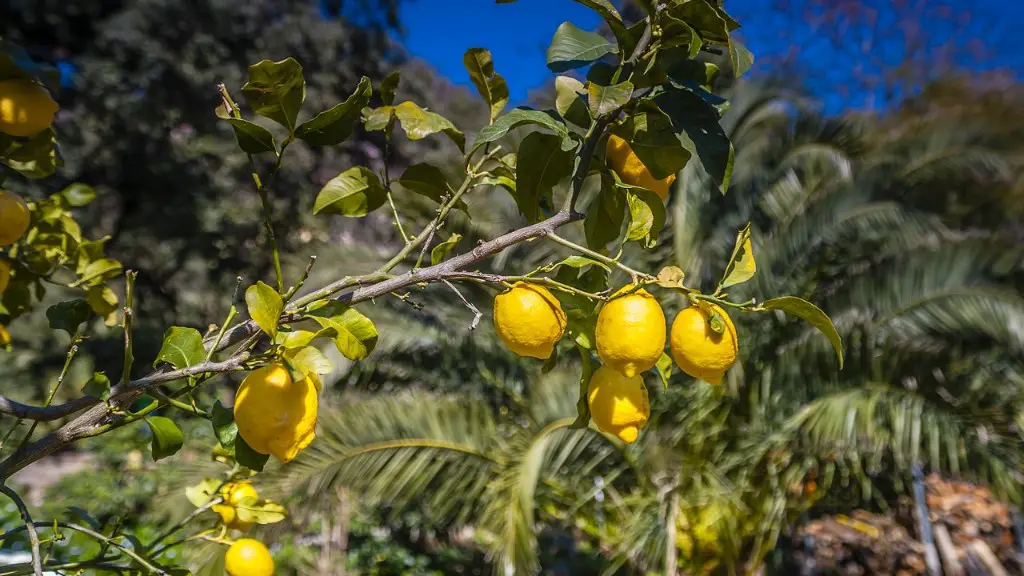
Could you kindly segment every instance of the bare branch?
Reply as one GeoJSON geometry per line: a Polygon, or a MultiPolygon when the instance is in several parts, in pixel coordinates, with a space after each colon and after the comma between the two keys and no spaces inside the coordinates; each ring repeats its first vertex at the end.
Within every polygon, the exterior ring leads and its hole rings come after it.
{"type": "Polygon", "coordinates": [[[470,331],[475,330],[482,317],[482,314],[478,308],[467,300],[454,284],[447,280],[443,280],[443,283],[453,290],[467,307],[475,314],[469,328],[470,331]]]}
{"type": "Polygon", "coordinates": [[[29,537],[31,550],[33,572],[35,576],[43,576],[42,569],[42,562],[40,550],[40,544],[35,525],[23,501],[17,493],[6,485],[0,484],[0,491],[11,499],[15,504],[19,511],[29,537]]]}

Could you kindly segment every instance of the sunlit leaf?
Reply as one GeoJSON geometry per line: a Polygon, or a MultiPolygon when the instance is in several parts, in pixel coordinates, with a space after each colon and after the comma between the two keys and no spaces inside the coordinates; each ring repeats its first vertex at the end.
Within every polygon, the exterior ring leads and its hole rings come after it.
{"type": "Polygon", "coordinates": [[[487,143],[496,141],[507,135],[509,131],[524,125],[537,125],[552,131],[559,137],[560,147],[564,152],[576,148],[576,143],[571,137],[567,127],[553,113],[525,108],[516,108],[501,116],[492,124],[482,129],[473,144],[474,151],[487,143]]]}
{"type": "Polygon", "coordinates": [[[371,320],[353,308],[337,301],[330,301],[309,311],[306,316],[319,323],[324,330],[323,334],[332,338],[338,350],[348,359],[356,361],[366,358],[376,345],[378,338],[378,333],[371,320]]]}
{"type": "Polygon", "coordinates": [[[250,316],[257,325],[266,333],[273,338],[277,333],[279,319],[284,307],[282,296],[271,287],[260,281],[248,288],[245,293],[245,299],[250,316]]]}
{"type": "Polygon", "coordinates": [[[477,91],[489,106],[490,110],[490,124],[494,122],[504,109],[509,99],[509,89],[503,77],[495,72],[491,54],[488,50],[480,48],[469,48],[463,58],[463,62],[477,91]]]}
{"type": "Polygon", "coordinates": [[[294,59],[290,57],[277,62],[264,60],[248,68],[248,81],[242,88],[243,95],[255,113],[275,121],[288,129],[290,133],[294,132],[297,116],[305,97],[305,83],[301,65],[294,59]]]}
{"type": "Polygon", "coordinates": [[[109,379],[104,372],[95,372],[82,388],[82,394],[105,401],[109,398],[110,394],[111,384],[109,379]]]}
{"type": "Polygon", "coordinates": [[[431,265],[436,265],[443,261],[449,255],[456,245],[461,240],[462,235],[454,232],[449,238],[435,246],[431,251],[431,265]]]}
{"type": "Polygon", "coordinates": [[[748,223],[738,234],[732,254],[724,275],[719,285],[720,290],[746,281],[753,277],[756,271],[756,264],[752,249],[750,224],[748,223]]]}
{"type": "Polygon", "coordinates": [[[574,124],[585,128],[590,126],[591,120],[587,104],[582,96],[588,93],[582,82],[570,76],[558,76],[555,81],[556,99],[556,109],[561,116],[574,124]]]}
{"type": "Polygon", "coordinates": [[[832,321],[823,311],[813,304],[795,296],[782,296],[765,301],[761,306],[766,310],[779,310],[803,319],[810,323],[826,336],[836,351],[840,369],[843,367],[843,352],[841,338],[832,321]]]}
{"type": "Polygon", "coordinates": [[[439,114],[423,109],[413,102],[407,101],[394,106],[385,106],[365,111],[364,120],[366,129],[372,131],[385,130],[391,122],[392,115],[396,118],[410,140],[419,140],[438,133],[445,133],[462,150],[465,145],[465,136],[450,121],[439,114]]]}
{"type": "Polygon", "coordinates": [[[167,329],[164,335],[161,348],[154,361],[154,367],[158,366],[161,362],[165,362],[179,369],[198,364],[205,359],[206,351],[203,345],[203,339],[199,331],[193,328],[179,327],[175,326],[167,329]]]}
{"type": "Polygon", "coordinates": [[[319,192],[314,203],[314,215],[323,213],[340,215],[348,217],[358,217],[363,216],[383,205],[387,197],[387,193],[377,176],[365,166],[357,166],[349,169],[328,181],[319,192]]]}
{"type": "Polygon", "coordinates": [[[633,92],[633,86],[629,81],[608,86],[604,86],[591,82],[587,82],[588,102],[590,115],[595,119],[612,113],[620,108],[628,102],[633,92]]]}
{"type": "Polygon", "coordinates": [[[340,144],[350,137],[361,117],[362,110],[369,102],[372,92],[371,81],[364,75],[353,93],[344,101],[302,123],[296,130],[296,137],[312,145],[325,146],[340,144]]]}
{"type": "Polygon", "coordinates": [[[607,55],[617,53],[617,46],[599,34],[582,30],[575,26],[570,22],[564,22],[557,29],[547,51],[547,65],[550,70],[557,73],[563,72],[584,66],[607,55]]]}

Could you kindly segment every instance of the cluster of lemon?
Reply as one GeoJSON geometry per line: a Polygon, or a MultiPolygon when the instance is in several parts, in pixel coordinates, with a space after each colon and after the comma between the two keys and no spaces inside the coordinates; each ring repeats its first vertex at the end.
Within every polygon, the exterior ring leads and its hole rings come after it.
{"type": "MultiPolygon", "coordinates": [[[[250,538],[241,538],[232,543],[225,555],[225,569],[229,576],[272,576],[274,572],[274,562],[268,548],[260,541],[250,538]]],[[[244,532],[249,529],[250,524],[239,519],[238,509],[244,502],[258,500],[258,493],[251,483],[243,481],[226,483],[220,490],[219,494],[223,502],[211,507],[220,517],[222,522],[227,528],[244,532]]]]}
{"type": "MultiPolygon", "coordinates": [[[[634,443],[650,415],[650,404],[641,373],[654,367],[662,355],[668,338],[672,357],[683,372],[713,384],[719,384],[724,374],[736,360],[738,348],[735,327],[726,312],[715,304],[700,301],[681,311],[676,317],[667,335],[665,315],[658,301],[643,288],[627,286],[614,295],[599,311],[595,330],[596,350],[603,364],[592,376],[588,388],[588,402],[593,422],[603,432],[614,435],[626,443],[634,443]],[[721,331],[713,328],[713,315],[721,320],[721,331]]],[[[494,299],[494,323],[499,337],[508,348],[519,355],[544,359],[548,359],[566,330],[567,318],[558,300],[543,286],[520,282],[494,299]]]]}

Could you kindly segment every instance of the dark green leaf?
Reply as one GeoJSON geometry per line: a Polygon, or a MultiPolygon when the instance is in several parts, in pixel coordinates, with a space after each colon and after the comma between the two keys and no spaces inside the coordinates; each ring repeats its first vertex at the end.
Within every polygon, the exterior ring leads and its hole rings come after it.
{"type": "Polygon", "coordinates": [[[269,130],[255,123],[239,118],[230,117],[225,119],[232,127],[238,144],[241,150],[247,153],[256,154],[270,152],[276,152],[276,149],[273,136],[269,130]]]}
{"type": "Polygon", "coordinates": [[[63,165],[63,159],[56,144],[54,129],[50,128],[42,131],[27,140],[12,141],[11,146],[0,153],[0,162],[30,179],[39,179],[47,177],[53,174],[56,168],[63,165]]]}
{"type": "Polygon", "coordinates": [[[59,329],[67,332],[69,336],[74,336],[82,324],[88,320],[90,312],[90,307],[86,301],[79,299],[76,300],[58,303],[48,308],[46,314],[50,328],[55,330],[59,329]]]}
{"type": "Polygon", "coordinates": [[[381,99],[384,105],[389,106],[393,105],[395,98],[396,92],[400,82],[400,71],[396,70],[387,75],[381,82],[380,89],[381,99]]]}
{"type": "Polygon", "coordinates": [[[662,24],[662,54],[675,48],[685,50],[687,58],[696,58],[702,45],[701,37],[691,26],[682,19],[671,13],[664,13],[661,18],[662,24]]]}
{"type": "Polygon", "coordinates": [[[184,440],[183,434],[174,421],[168,418],[160,416],[150,416],[145,419],[153,435],[152,442],[152,455],[154,460],[159,460],[165,458],[174,454],[183,446],[184,440]]]}
{"type": "Polygon", "coordinates": [[[85,384],[82,389],[82,394],[105,401],[109,398],[111,385],[109,379],[104,372],[94,372],[93,376],[85,384]]]}
{"type": "Polygon", "coordinates": [[[533,131],[523,139],[518,154],[515,199],[520,212],[531,222],[539,221],[542,217],[542,207],[553,209],[553,187],[570,175],[573,168],[572,153],[561,148],[559,137],[552,135],[533,131]]]}
{"type": "Polygon", "coordinates": [[[75,183],[70,185],[59,193],[67,202],[71,207],[79,207],[86,206],[94,200],[97,194],[93,188],[87,185],[79,183],[75,183]]]}
{"type": "Polygon", "coordinates": [[[608,243],[614,240],[619,236],[625,216],[626,198],[625,194],[615,187],[613,178],[602,173],[601,189],[588,209],[584,225],[588,245],[591,249],[600,250],[606,247],[608,243]]]}
{"type": "Polygon", "coordinates": [[[723,194],[727,191],[732,174],[735,152],[732,144],[719,123],[718,112],[713,106],[691,91],[684,89],[665,91],[655,98],[656,103],[671,119],[684,148],[699,157],[705,170],[717,185],[723,194]]]}
{"type": "Polygon", "coordinates": [[[651,101],[643,101],[637,108],[637,113],[632,115],[622,124],[612,131],[627,141],[633,151],[650,172],[653,178],[660,180],[677,173],[684,168],[691,156],[675,133],[672,120],[651,101]]]}
{"type": "Polygon", "coordinates": [[[668,10],[670,14],[681,19],[697,31],[703,40],[723,44],[729,43],[729,28],[727,22],[712,3],[707,0],[690,0],[686,2],[677,4],[668,10]]]}
{"type": "Polygon", "coordinates": [[[154,368],[162,362],[166,362],[176,368],[180,369],[200,363],[205,359],[206,354],[201,334],[195,328],[171,327],[165,332],[161,348],[154,362],[154,368]]]}
{"type": "Polygon", "coordinates": [[[573,429],[583,429],[589,426],[590,418],[590,413],[588,397],[589,383],[593,373],[593,368],[589,349],[578,345],[577,349],[580,355],[582,367],[578,388],[577,414],[577,418],[569,427],[573,429]]]}
{"type": "Polygon", "coordinates": [[[541,374],[548,374],[556,367],[558,359],[559,354],[557,345],[552,350],[551,354],[541,367],[541,374]]]}
{"type": "Polygon", "coordinates": [[[617,53],[617,46],[599,34],[579,29],[570,22],[563,22],[556,31],[547,52],[547,64],[549,69],[557,73],[563,72],[584,66],[607,55],[617,53]]]}
{"type": "Polygon", "coordinates": [[[591,121],[587,105],[581,95],[586,94],[587,90],[579,80],[569,76],[558,76],[555,81],[556,97],[556,109],[561,116],[572,123],[585,128],[590,127],[591,121]]]}
{"type": "Polygon", "coordinates": [[[102,529],[102,524],[85,510],[79,507],[73,506],[66,507],[66,509],[69,514],[97,531],[102,529]]]}
{"type": "Polygon", "coordinates": [[[305,97],[305,84],[301,65],[291,57],[277,62],[264,60],[248,68],[248,81],[242,88],[242,92],[253,111],[257,114],[275,121],[288,129],[290,133],[294,133],[298,114],[305,97]]]}
{"type": "Polygon", "coordinates": [[[667,71],[667,77],[676,84],[690,86],[697,88],[709,89],[718,77],[720,70],[718,66],[712,63],[689,59],[685,59],[675,63],[670,66],[667,71]]]}
{"type": "Polygon", "coordinates": [[[734,76],[738,78],[747,72],[753,64],[755,59],[753,55],[746,46],[734,39],[730,39],[729,46],[730,57],[734,72],[734,76]]]}
{"type": "Polygon", "coordinates": [[[810,323],[825,335],[831,343],[837,354],[840,370],[843,366],[843,354],[841,338],[831,320],[823,311],[813,304],[795,296],[782,296],[765,301],[762,305],[763,309],[774,310],[779,310],[803,319],[810,323]]]}
{"type": "Polygon", "coordinates": [[[590,115],[595,119],[616,111],[628,102],[633,92],[633,86],[629,81],[609,86],[603,86],[589,81],[586,86],[588,93],[588,99],[590,115]]]}
{"type": "Polygon", "coordinates": [[[301,124],[296,131],[296,137],[312,145],[323,146],[337,145],[346,140],[351,136],[357,123],[360,119],[362,110],[369,102],[372,92],[370,80],[364,76],[360,81],[355,91],[344,101],[321,113],[301,124]]]}
{"type": "Polygon", "coordinates": [[[211,422],[216,436],[221,445],[228,449],[233,448],[238,432],[238,428],[234,421],[233,410],[222,405],[218,399],[215,403],[211,411],[211,422]]]}
{"type": "Polygon", "coordinates": [[[259,327],[272,338],[277,335],[278,323],[284,306],[282,297],[272,287],[260,281],[247,288],[245,294],[245,299],[250,316],[259,327]]]}
{"type": "Polygon", "coordinates": [[[436,265],[443,261],[451,252],[455,246],[461,240],[462,235],[454,232],[448,239],[434,247],[431,251],[431,265],[436,265]]]}
{"type": "Polygon", "coordinates": [[[745,282],[754,276],[756,269],[756,264],[753,253],[750,239],[751,233],[749,222],[738,234],[731,257],[719,286],[722,289],[745,282]]]}
{"type": "Polygon", "coordinates": [[[450,193],[446,177],[440,169],[433,165],[426,163],[418,163],[407,168],[397,181],[400,185],[412,191],[427,197],[439,203],[450,193]]]}
{"type": "Polygon", "coordinates": [[[238,464],[256,472],[261,472],[269,458],[269,454],[260,454],[248,445],[244,438],[239,434],[236,438],[234,446],[235,459],[238,464]]]}
{"type": "Polygon", "coordinates": [[[496,141],[503,137],[511,130],[526,124],[538,125],[554,132],[560,139],[560,148],[566,151],[574,149],[576,145],[564,123],[560,121],[554,113],[523,108],[517,108],[498,118],[492,125],[483,128],[478,135],[473,145],[474,151],[486,143],[496,141]]]}
{"type": "Polygon", "coordinates": [[[330,301],[309,311],[306,316],[320,324],[323,329],[322,334],[332,338],[338,350],[348,359],[356,361],[366,358],[376,345],[378,338],[378,333],[372,321],[355,309],[337,301],[330,301]]]}
{"type": "Polygon", "coordinates": [[[358,217],[363,216],[383,205],[387,197],[387,193],[377,176],[367,168],[362,166],[357,166],[347,170],[330,180],[320,191],[314,203],[314,214],[326,213],[352,217],[358,217]]]}
{"type": "Polygon", "coordinates": [[[588,7],[595,11],[603,18],[610,28],[620,44],[624,44],[628,37],[628,33],[624,24],[621,16],[609,0],[573,0],[578,3],[588,7]]]}
{"type": "Polygon", "coordinates": [[[480,48],[469,48],[463,58],[463,62],[477,91],[490,107],[490,124],[494,122],[507,105],[509,98],[509,90],[503,77],[495,72],[492,57],[488,50],[480,48]]]}
{"type": "Polygon", "coordinates": [[[465,144],[465,136],[450,121],[439,114],[425,110],[412,102],[407,101],[395,106],[386,106],[366,111],[364,119],[366,129],[372,131],[387,129],[393,116],[397,119],[410,140],[419,140],[434,134],[444,132],[462,150],[465,144]]]}

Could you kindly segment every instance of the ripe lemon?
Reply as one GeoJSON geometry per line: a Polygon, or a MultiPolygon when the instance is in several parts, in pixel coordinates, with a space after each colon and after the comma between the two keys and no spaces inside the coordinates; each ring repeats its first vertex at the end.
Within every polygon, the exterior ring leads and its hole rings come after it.
{"type": "Polygon", "coordinates": [[[258,493],[250,482],[231,482],[222,487],[220,494],[225,503],[212,506],[212,510],[219,515],[224,525],[231,529],[246,531],[250,527],[251,523],[242,521],[238,518],[237,509],[240,504],[247,499],[258,499],[258,493]]]}
{"type": "Polygon", "coordinates": [[[610,166],[624,183],[645,188],[654,191],[663,201],[667,200],[669,191],[676,178],[674,174],[660,180],[655,179],[647,168],[632,150],[627,141],[612,134],[607,141],[606,152],[606,157],[610,166]]]}
{"type": "Polygon", "coordinates": [[[634,443],[638,437],[639,431],[649,419],[650,409],[648,394],[641,376],[625,377],[618,372],[606,366],[602,366],[592,375],[588,388],[588,401],[592,419],[597,428],[603,432],[614,435],[626,443],[634,443]]]}
{"type": "Polygon", "coordinates": [[[11,342],[10,334],[7,330],[4,325],[0,324],[0,346],[8,346],[11,342]]]}
{"type": "Polygon", "coordinates": [[[518,355],[543,359],[549,358],[553,351],[555,345],[563,336],[566,326],[566,317],[558,300],[544,287],[522,282],[518,282],[509,290],[495,297],[493,314],[495,327],[499,338],[507,347],[518,355]]]}
{"type": "Polygon", "coordinates": [[[243,538],[234,542],[229,548],[225,556],[225,569],[229,576],[272,576],[274,572],[274,562],[267,547],[257,540],[249,538],[243,538]]]}
{"type": "Polygon", "coordinates": [[[6,289],[9,283],[11,271],[11,267],[10,263],[5,260],[0,259],[0,294],[2,294],[6,289]]]}
{"type": "Polygon", "coordinates": [[[0,131],[16,137],[28,137],[37,134],[50,126],[59,107],[42,85],[27,79],[0,81],[0,131]]]}
{"type": "Polygon", "coordinates": [[[314,439],[317,419],[318,401],[316,387],[308,377],[294,383],[287,370],[282,364],[273,364],[254,371],[247,375],[238,390],[234,406],[234,415],[239,433],[248,445],[260,454],[270,454],[283,463],[289,462],[314,439]]]}
{"type": "Polygon", "coordinates": [[[11,192],[0,190],[0,247],[11,245],[21,239],[29,227],[30,219],[30,212],[28,206],[20,196],[11,192]]]}
{"type": "Polygon", "coordinates": [[[735,362],[738,351],[737,334],[734,326],[728,315],[721,307],[709,303],[706,308],[702,305],[691,306],[681,311],[673,322],[670,338],[670,345],[673,358],[682,371],[691,376],[715,384],[720,384],[723,375],[735,362]],[[709,310],[714,310],[722,320],[725,329],[721,334],[714,332],[711,326],[709,310]]]}
{"type": "Polygon", "coordinates": [[[659,302],[643,288],[623,296],[615,297],[603,306],[598,316],[595,332],[597,352],[605,364],[629,378],[653,367],[663,352],[666,339],[666,320],[659,302]]]}

